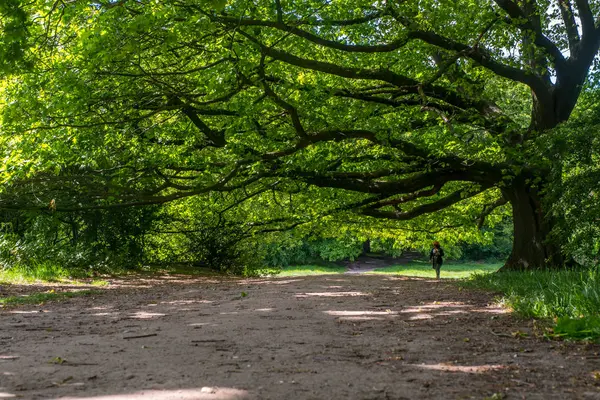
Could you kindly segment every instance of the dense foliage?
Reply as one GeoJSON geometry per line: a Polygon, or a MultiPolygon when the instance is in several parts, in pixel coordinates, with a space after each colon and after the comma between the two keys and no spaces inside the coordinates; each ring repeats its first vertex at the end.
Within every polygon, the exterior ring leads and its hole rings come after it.
{"type": "Polygon", "coordinates": [[[458,254],[466,242],[490,245],[499,224],[512,209],[514,240],[506,268],[537,268],[562,265],[572,257],[587,263],[599,246],[595,217],[597,145],[586,132],[594,132],[595,61],[600,41],[600,28],[595,25],[600,6],[597,1],[550,1],[516,0],[392,2],[356,0],[318,1],[241,0],[211,1],[196,0],[64,2],[41,0],[24,3],[14,0],[2,4],[2,63],[9,72],[0,83],[1,202],[5,259],[35,255],[31,250],[83,254],[87,263],[106,259],[104,252],[126,264],[179,259],[223,269],[243,270],[258,260],[294,259],[296,253],[331,259],[355,257],[365,239],[379,240],[389,252],[425,247],[435,237],[458,254]],[[221,261],[227,253],[233,264],[221,261]]]}

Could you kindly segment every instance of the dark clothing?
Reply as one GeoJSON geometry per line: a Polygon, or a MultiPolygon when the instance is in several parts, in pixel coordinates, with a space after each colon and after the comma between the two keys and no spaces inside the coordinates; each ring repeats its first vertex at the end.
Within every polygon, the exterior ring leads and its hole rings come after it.
{"type": "MultiPolygon", "coordinates": [[[[439,252],[439,257],[438,255],[439,264],[442,265],[443,263],[444,252],[442,248],[440,247],[438,248],[439,252]]],[[[434,252],[435,248],[433,248],[430,252],[430,261],[433,261],[434,257],[434,252]]]]}
{"type": "Polygon", "coordinates": [[[444,253],[443,249],[439,246],[436,250],[435,246],[430,252],[430,260],[432,263],[432,267],[436,272],[436,277],[439,281],[440,277],[440,270],[443,263],[443,259],[444,253]]]}

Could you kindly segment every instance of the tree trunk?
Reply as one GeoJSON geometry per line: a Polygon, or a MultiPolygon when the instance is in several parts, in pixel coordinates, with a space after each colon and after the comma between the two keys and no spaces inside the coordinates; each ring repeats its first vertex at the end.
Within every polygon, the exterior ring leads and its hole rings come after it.
{"type": "Polygon", "coordinates": [[[368,239],[364,242],[363,243],[363,249],[362,254],[365,255],[366,255],[371,252],[371,246],[370,239],[368,239]]]}
{"type": "Polygon", "coordinates": [[[72,238],[71,242],[72,246],[76,246],[78,242],[79,237],[79,233],[77,221],[74,218],[72,214],[71,214],[69,219],[69,223],[71,227],[72,234],[72,238]]]}
{"type": "Polygon", "coordinates": [[[548,242],[548,238],[552,225],[551,219],[544,215],[538,190],[527,185],[522,177],[517,177],[512,186],[503,190],[504,195],[512,205],[513,213],[514,235],[512,253],[500,271],[515,270],[529,270],[562,267],[564,263],[564,258],[557,247],[548,242]]]}

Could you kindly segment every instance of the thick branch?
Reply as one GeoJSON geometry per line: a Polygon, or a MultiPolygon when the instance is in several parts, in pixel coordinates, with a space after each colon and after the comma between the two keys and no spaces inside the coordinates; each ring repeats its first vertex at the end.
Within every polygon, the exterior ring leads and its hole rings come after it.
{"type": "Polygon", "coordinates": [[[430,213],[444,209],[465,199],[477,195],[486,189],[474,190],[471,188],[467,188],[456,191],[445,197],[436,201],[418,206],[408,211],[403,212],[399,211],[386,211],[368,208],[362,210],[362,214],[373,217],[397,220],[409,220],[424,214],[430,213]]]}
{"type": "Polygon", "coordinates": [[[478,230],[482,228],[486,218],[488,216],[497,208],[502,206],[508,203],[508,199],[502,198],[500,198],[495,202],[491,204],[485,206],[481,214],[478,219],[478,226],[477,224],[478,230]]]}
{"type": "MultiPolygon", "coordinates": [[[[448,170],[424,172],[396,180],[390,180],[384,181],[341,178],[336,177],[335,174],[321,174],[312,172],[300,171],[287,171],[285,176],[292,176],[314,185],[321,187],[328,187],[342,189],[364,193],[380,194],[389,196],[398,194],[413,193],[428,187],[442,185],[451,181],[469,181],[481,183],[488,186],[496,182],[491,182],[490,177],[486,177],[476,173],[471,173],[468,169],[458,170],[448,169],[448,170]]],[[[403,171],[396,171],[400,173],[403,171]]]]}
{"type": "MultiPolygon", "coordinates": [[[[113,209],[162,204],[176,200],[201,194],[212,192],[230,192],[252,184],[268,175],[264,173],[258,173],[239,182],[234,184],[230,184],[232,180],[238,176],[241,164],[237,164],[231,171],[216,182],[212,184],[191,190],[179,191],[166,195],[144,195],[141,193],[135,193],[127,198],[123,198],[121,203],[105,204],[99,204],[87,206],[75,206],[71,205],[61,206],[61,202],[56,202],[50,210],[54,212],[74,212],[88,210],[113,209]]],[[[25,210],[48,211],[50,207],[46,206],[19,205],[15,203],[0,199],[0,210],[25,210]]],[[[174,187],[170,184],[160,186],[165,188],[174,187]]],[[[65,186],[61,186],[61,195],[64,187],[65,186]]],[[[108,193],[103,193],[103,196],[108,196],[108,193]]],[[[156,192],[155,189],[150,192],[156,192]]]]}
{"type": "Polygon", "coordinates": [[[223,131],[216,131],[211,128],[204,122],[198,117],[199,113],[197,109],[188,105],[185,105],[179,98],[175,97],[170,100],[172,104],[176,106],[181,108],[182,111],[200,131],[206,135],[212,146],[217,147],[224,147],[226,143],[225,136],[223,131]]]}
{"type": "Polygon", "coordinates": [[[190,107],[186,107],[181,110],[192,122],[200,131],[204,133],[212,144],[216,147],[224,147],[226,143],[225,141],[224,132],[219,132],[214,130],[204,123],[198,116],[194,109],[190,107]]]}
{"type": "Polygon", "coordinates": [[[480,46],[473,47],[463,44],[429,31],[412,31],[410,35],[425,42],[450,51],[460,52],[469,58],[498,75],[514,81],[524,83],[535,91],[539,91],[545,88],[543,81],[534,75],[520,69],[505,65],[493,59],[489,53],[480,46]]]}
{"type": "Polygon", "coordinates": [[[249,19],[243,19],[219,16],[214,19],[227,25],[244,26],[257,26],[274,28],[278,30],[292,34],[324,47],[350,52],[374,53],[381,52],[390,52],[403,47],[407,42],[407,38],[399,39],[387,44],[377,45],[350,45],[331,40],[326,39],[294,26],[287,25],[281,22],[277,22],[249,19]]]}
{"type": "Polygon", "coordinates": [[[576,52],[577,44],[579,43],[580,39],[575,18],[571,4],[571,0],[558,0],[558,2],[561,13],[562,18],[566,29],[571,54],[574,54],[576,52]]]}
{"type": "Polygon", "coordinates": [[[346,26],[357,25],[372,21],[380,18],[386,14],[384,11],[379,11],[371,14],[368,14],[362,17],[358,17],[353,19],[343,20],[320,20],[312,22],[302,22],[303,25],[322,26],[346,26]]]}
{"type": "Polygon", "coordinates": [[[138,77],[146,77],[151,76],[155,77],[164,76],[175,76],[193,74],[193,73],[209,69],[222,63],[234,60],[230,57],[226,57],[211,63],[187,70],[181,71],[158,72],[146,71],[139,73],[134,73],[111,71],[101,71],[97,72],[98,75],[111,76],[138,77]]]}
{"type": "Polygon", "coordinates": [[[594,17],[589,5],[589,0],[574,0],[579,13],[579,17],[581,21],[583,34],[584,36],[593,35],[595,30],[594,17]]]}
{"type": "Polygon", "coordinates": [[[474,108],[485,114],[489,114],[494,112],[488,103],[483,101],[478,100],[468,99],[457,93],[439,86],[429,85],[422,87],[418,81],[385,69],[374,70],[368,69],[346,67],[331,63],[302,58],[296,56],[286,52],[267,47],[251,38],[260,46],[263,53],[277,60],[299,67],[352,79],[376,80],[386,82],[402,88],[409,93],[423,93],[428,96],[444,101],[455,106],[463,109],[474,108]]]}
{"type": "Polygon", "coordinates": [[[557,68],[562,70],[566,67],[565,63],[565,59],[560,50],[553,42],[544,35],[539,24],[534,24],[528,15],[526,15],[520,7],[513,0],[494,0],[498,5],[507,12],[507,13],[520,29],[524,31],[530,31],[534,33],[534,44],[543,49],[553,58],[557,68]]]}
{"type": "Polygon", "coordinates": [[[396,207],[400,204],[409,202],[418,198],[432,196],[440,192],[443,186],[441,185],[437,185],[432,188],[424,190],[407,195],[396,198],[381,201],[371,204],[369,208],[375,209],[387,206],[392,206],[396,207]]]}
{"type": "MultiPolygon", "coordinates": [[[[422,111],[434,109],[438,112],[448,113],[452,115],[452,121],[456,121],[462,123],[482,126],[496,134],[504,133],[510,126],[511,121],[506,117],[495,119],[484,118],[479,114],[470,113],[457,108],[449,104],[445,104],[440,102],[431,101],[424,103],[422,99],[412,98],[406,98],[402,99],[383,97],[366,94],[350,92],[346,90],[333,92],[334,96],[342,97],[386,105],[395,108],[403,106],[411,106],[420,107],[422,111]]],[[[413,119],[408,124],[409,129],[418,129],[439,123],[437,119],[431,121],[418,119],[413,119]]]]}

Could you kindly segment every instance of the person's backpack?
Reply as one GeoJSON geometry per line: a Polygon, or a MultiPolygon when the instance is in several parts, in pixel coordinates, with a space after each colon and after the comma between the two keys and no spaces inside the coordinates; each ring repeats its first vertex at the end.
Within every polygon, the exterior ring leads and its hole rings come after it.
{"type": "Polygon", "coordinates": [[[432,253],[432,260],[434,264],[440,264],[442,260],[441,252],[439,248],[433,248],[432,253]]]}

